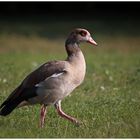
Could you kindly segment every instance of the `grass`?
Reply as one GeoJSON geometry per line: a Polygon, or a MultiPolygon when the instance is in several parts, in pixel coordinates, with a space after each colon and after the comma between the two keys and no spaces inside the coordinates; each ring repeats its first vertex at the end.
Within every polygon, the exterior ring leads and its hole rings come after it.
{"type": "MultiPolygon", "coordinates": [[[[140,50],[139,48],[140,40],[139,36],[114,35],[114,36],[102,34],[101,36],[100,31],[97,35],[96,39],[100,47],[93,48],[86,44],[81,45],[81,49],[83,50],[87,64],[87,71],[84,83],[72,93],[70,97],[65,98],[62,103],[62,107],[65,112],[77,118],[83,122],[82,126],[78,127],[59,117],[52,106],[48,108],[48,112],[46,120],[45,127],[42,129],[38,128],[40,105],[20,108],[15,110],[7,117],[0,117],[0,138],[140,138],[140,88],[140,50]]],[[[38,34],[38,29],[36,35],[34,32],[30,35],[19,33],[14,33],[10,31],[10,33],[3,29],[3,31],[0,35],[0,103],[2,103],[11,92],[22,80],[27,74],[43,63],[49,60],[60,59],[65,59],[66,56],[64,48],[64,37],[51,37],[46,39],[38,34]]],[[[30,25],[25,28],[19,27],[24,31],[30,25]]],[[[20,24],[17,24],[17,28],[13,27],[17,29],[20,24]]],[[[70,28],[69,23],[67,28],[70,28]]],[[[96,28],[96,29],[98,33],[98,28],[96,28]]]]}

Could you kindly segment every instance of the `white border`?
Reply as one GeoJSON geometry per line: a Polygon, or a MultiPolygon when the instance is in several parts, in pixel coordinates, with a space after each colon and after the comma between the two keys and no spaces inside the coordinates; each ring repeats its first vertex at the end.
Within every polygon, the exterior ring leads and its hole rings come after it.
{"type": "Polygon", "coordinates": [[[27,2],[25,1],[30,2],[139,2],[140,0],[113,0],[115,1],[111,0],[86,0],[88,1],[84,0],[66,0],[68,1],[64,0],[0,0],[0,2],[6,2],[4,1],[11,2],[25,2],[23,1],[27,2]]]}

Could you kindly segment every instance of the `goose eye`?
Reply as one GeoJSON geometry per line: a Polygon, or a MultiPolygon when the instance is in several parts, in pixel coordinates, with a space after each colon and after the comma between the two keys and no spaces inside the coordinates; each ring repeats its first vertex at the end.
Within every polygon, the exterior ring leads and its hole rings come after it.
{"type": "Polygon", "coordinates": [[[83,31],[82,32],[81,30],[80,35],[84,37],[85,35],[86,37],[87,33],[83,31]]]}

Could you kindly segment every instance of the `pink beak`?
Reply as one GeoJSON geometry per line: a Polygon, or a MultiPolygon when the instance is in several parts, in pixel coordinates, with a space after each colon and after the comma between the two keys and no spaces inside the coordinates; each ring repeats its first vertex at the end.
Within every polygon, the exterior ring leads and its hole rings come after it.
{"type": "Polygon", "coordinates": [[[97,47],[97,44],[92,38],[91,36],[87,42],[93,45],[96,45],[97,47]]]}

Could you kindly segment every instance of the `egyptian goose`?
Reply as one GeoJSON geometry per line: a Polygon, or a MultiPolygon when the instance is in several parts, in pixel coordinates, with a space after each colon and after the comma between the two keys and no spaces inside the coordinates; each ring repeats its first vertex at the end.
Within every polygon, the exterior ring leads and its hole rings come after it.
{"type": "Polygon", "coordinates": [[[60,116],[65,118],[76,124],[80,124],[78,120],[64,113],[61,108],[61,100],[65,97],[69,95],[75,88],[81,84],[84,79],[85,75],[86,67],[85,60],[82,52],[80,49],[79,44],[82,42],[87,42],[93,45],[97,45],[97,44],[92,38],[90,34],[87,30],[79,28],[76,29],[70,33],[65,43],[65,47],[67,52],[68,58],[64,61],[51,61],[46,63],[42,65],[37,69],[28,75],[23,81],[9,96],[2,104],[0,107],[0,115],[5,116],[12,112],[16,107],[21,107],[27,105],[41,104],[40,121],[40,127],[43,127],[44,125],[45,118],[47,106],[52,105],[54,105],[57,111],[60,116]]]}

